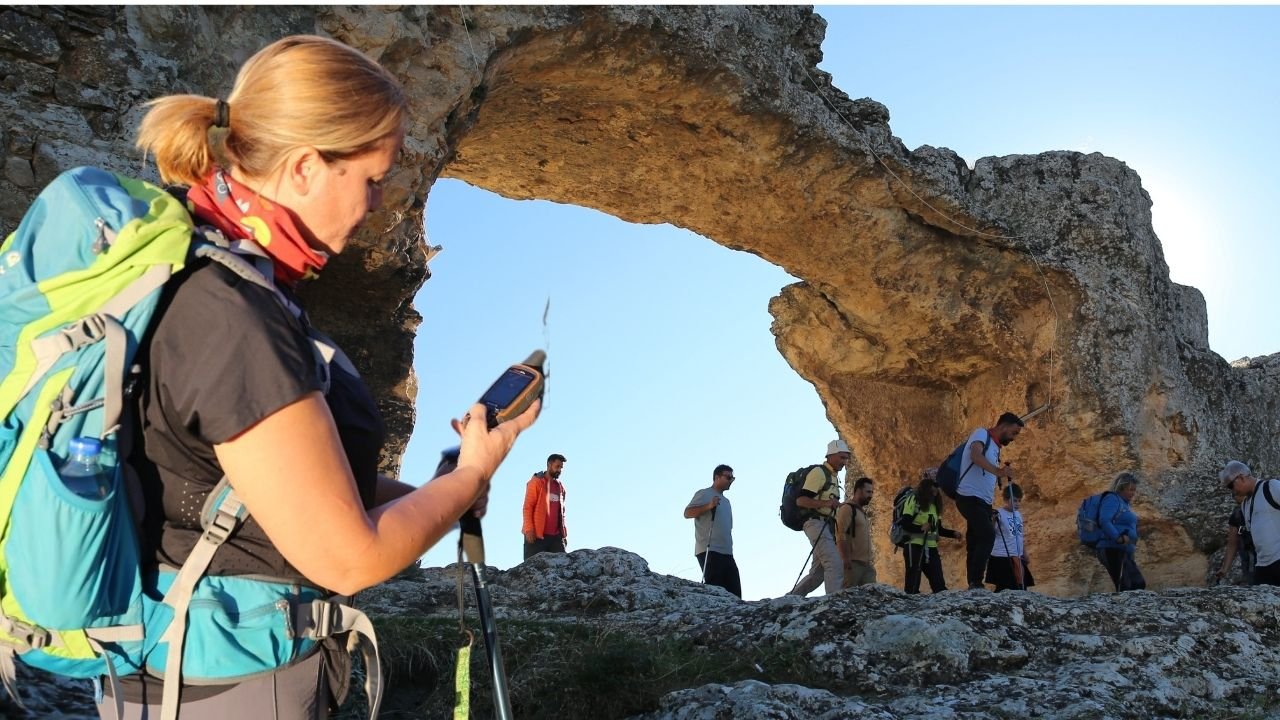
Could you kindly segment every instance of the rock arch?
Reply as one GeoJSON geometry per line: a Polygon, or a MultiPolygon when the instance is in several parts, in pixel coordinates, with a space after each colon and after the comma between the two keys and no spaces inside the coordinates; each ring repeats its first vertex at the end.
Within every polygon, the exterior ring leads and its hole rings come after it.
{"type": "Polygon", "coordinates": [[[412,425],[411,337],[418,320],[408,302],[427,273],[419,234],[426,192],[437,176],[455,177],[508,197],[547,199],[588,206],[636,223],[670,222],[783,267],[802,280],[770,302],[778,348],[795,370],[812,383],[867,472],[878,478],[910,478],[970,430],[1008,409],[1023,413],[1049,403],[1007,455],[1023,468],[1041,541],[1036,560],[1048,591],[1071,595],[1090,586],[1070,557],[1074,505],[1120,469],[1135,469],[1149,482],[1141,509],[1148,532],[1145,563],[1152,584],[1199,584],[1227,506],[1212,477],[1228,455],[1280,468],[1280,363],[1275,356],[1233,367],[1208,349],[1204,301],[1197,290],[1171,283],[1138,175],[1116,159],[1062,152],[980,159],[971,167],[945,148],[906,149],[890,132],[888,110],[872,100],[851,100],[817,67],[825,23],[808,9],[793,7],[408,7],[396,8],[11,8],[0,12],[5,99],[0,217],[10,226],[38,188],[60,169],[87,162],[137,173],[127,142],[146,98],[173,91],[226,92],[237,64],[263,43],[290,32],[326,32],[365,50],[401,76],[411,94],[414,120],[402,166],[392,179],[386,217],[311,290],[313,304],[346,346],[358,348],[355,358],[379,389],[398,444],[385,460],[394,466],[412,425]]]}

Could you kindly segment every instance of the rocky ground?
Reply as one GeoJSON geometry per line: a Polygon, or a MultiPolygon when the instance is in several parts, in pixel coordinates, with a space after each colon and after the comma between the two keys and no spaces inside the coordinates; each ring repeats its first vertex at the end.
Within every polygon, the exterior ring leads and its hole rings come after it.
{"type": "MultiPolygon", "coordinates": [[[[651,572],[643,558],[614,547],[540,556],[507,571],[489,571],[516,717],[765,720],[860,717],[911,720],[930,718],[1280,718],[1280,589],[1230,586],[1055,598],[1032,593],[952,592],[914,597],[880,584],[827,597],[771,599],[742,603],[722,590],[651,572]]],[[[362,596],[364,608],[378,619],[391,677],[385,717],[448,717],[452,703],[453,649],[457,635],[456,573],[452,567],[410,572],[362,596]]],[[[22,684],[33,717],[94,718],[87,692],[23,673],[22,684]]],[[[490,688],[482,648],[478,644],[472,664],[474,716],[488,717],[490,688]]],[[[360,717],[363,701],[353,698],[343,717],[360,717]]],[[[468,588],[468,625],[478,630],[468,588]]],[[[0,704],[1,717],[23,717],[8,705],[0,704]]]]}

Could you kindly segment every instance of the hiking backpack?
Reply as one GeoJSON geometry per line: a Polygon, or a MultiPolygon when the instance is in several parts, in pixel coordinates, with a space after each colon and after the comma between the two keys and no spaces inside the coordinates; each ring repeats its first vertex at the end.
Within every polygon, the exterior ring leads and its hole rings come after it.
{"type": "MultiPolygon", "coordinates": [[[[240,255],[255,252],[198,227],[179,199],[152,184],[84,166],[62,173],[39,194],[15,231],[0,244],[0,679],[16,701],[14,658],[33,667],[72,678],[109,678],[118,718],[122,712],[119,675],[143,672],[165,679],[162,720],[177,718],[180,684],[229,684],[278,669],[308,656],[324,638],[347,631],[362,635],[371,715],[380,701],[380,669],[370,622],[363,614],[328,598],[324,591],[283,579],[203,575],[219,545],[236,531],[248,514],[225,479],[208,495],[202,516],[205,533],[182,568],[143,569],[138,528],[144,509],[139,481],[126,462],[133,422],[125,386],[136,380],[135,354],[153,320],[165,283],[187,264],[207,257],[276,292],[267,274],[240,255]],[[73,438],[99,438],[105,495],[95,498],[74,494],[59,474],[73,438]]],[[[327,356],[316,333],[317,362],[345,362],[333,346],[327,356]]]]}
{"type": "Polygon", "coordinates": [[[1077,512],[1077,533],[1081,544],[1087,547],[1094,548],[1104,536],[1100,522],[1101,501],[1106,495],[1113,494],[1110,490],[1086,497],[1082,500],[1077,512]]]}
{"type": "Polygon", "coordinates": [[[826,480],[819,494],[826,491],[833,484],[833,475],[826,470],[825,466],[821,464],[804,466],[788,474],[784,482],[780,508],[780,516],[783,524],[790,529],[797,531],[803,530],[803,525],[806,520],[814,516],[814,512],[809,509],[799,507],[796,503],[796,499],[803,488],[805,480],[809,472],[815,468],[822,468],[826,480]]]}
{"type": "Polygon", "coordinates": [[[897,548],[907,546],[911,535],[906,528],[906,522],[904,510],[907,499],[915,497],[915,488],[908,486],[901,489],[895,496],[893,500],[893,516],[889,531],[890,542],[897,548]]]}
{"type": "MultiPolygon", "coordinates": [[[[966,451],[970,443],[966,440],[954,449],[942,463],[938,466],[935,483],[947,496],[953,499],[957,499],[958,486],[961,480],[973,464],[966,451]],[[967,466],[964,461],[968,460],[967,466]]],[[[991,440],[989,431],[983,446],[984,455],[989,447],[991,440]]]]}

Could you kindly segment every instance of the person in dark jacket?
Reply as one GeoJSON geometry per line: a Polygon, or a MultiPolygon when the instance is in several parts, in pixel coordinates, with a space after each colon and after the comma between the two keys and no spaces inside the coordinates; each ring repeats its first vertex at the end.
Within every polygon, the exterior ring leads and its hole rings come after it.
{"type": "Polygon", "coordinates": [[[932,592],[939,593],[947,589],[938,546],[939,536],[960,540],[964,538],[961,533],[944,527],[941,514],[941,494],[935,484],[935,471],[927,470],[923,474],[914,494],[905,498],[902,515],[903,528],[908,532],[908,543],[903,547],[905,576],[904,589],[907,594],[918,594],[922,574],[927,578],[932,592]]]}
{"type": "Polygon", "coordinates": [[[1135,549],[1139,536],[1137,515],[1133,511],[1130,504],[1136,493],[1139,481],[1132,473],[1122,472],[1114,479],[1110,493],[1105,494],[1101,500],[1099,510],[1099,525],[1103,535],[1096,546],[1097,557],[1109,574],[1117,591],[1140,590],[1146,587],[1145,580],[1135,561],[1135,549]]]}

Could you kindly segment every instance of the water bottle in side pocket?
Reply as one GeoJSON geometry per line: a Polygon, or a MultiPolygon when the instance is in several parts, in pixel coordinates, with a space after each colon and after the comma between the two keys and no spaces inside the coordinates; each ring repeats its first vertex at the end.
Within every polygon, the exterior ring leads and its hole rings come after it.
{"type": "Polygon", "coordinates": [[[71,440],[69,444],[69,456],[59,472],[60,477],[69,490],[79,496],[96,500],[105,498],[110,488],[108,479],[100,464],[101,450],[101,441],[95,438],[79,437],[71,440]]]}

